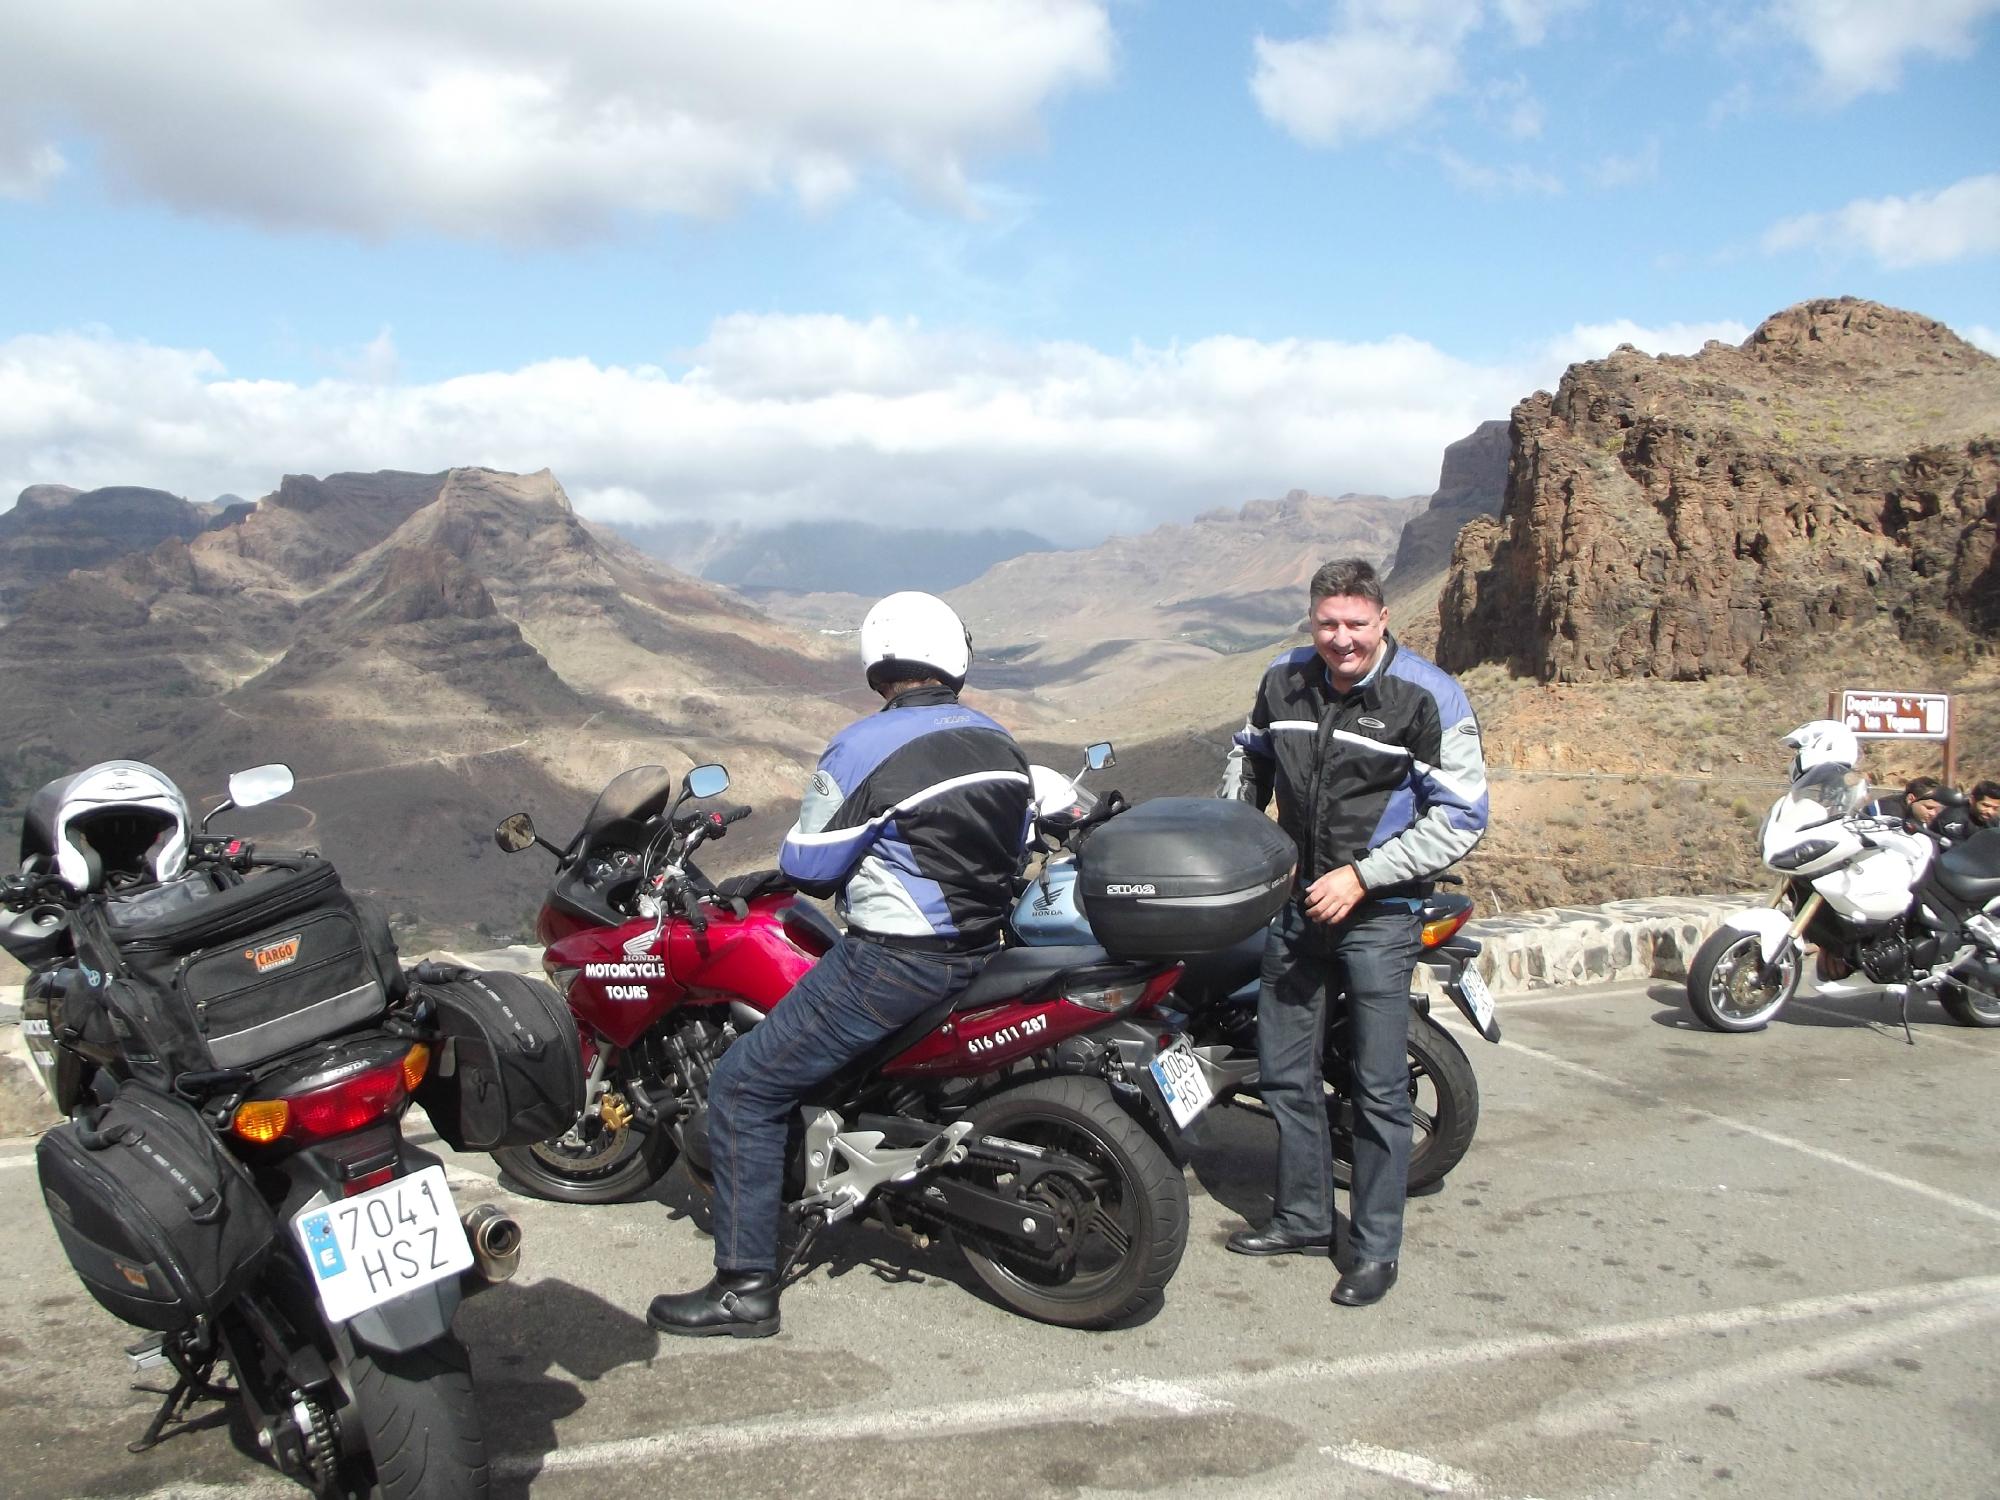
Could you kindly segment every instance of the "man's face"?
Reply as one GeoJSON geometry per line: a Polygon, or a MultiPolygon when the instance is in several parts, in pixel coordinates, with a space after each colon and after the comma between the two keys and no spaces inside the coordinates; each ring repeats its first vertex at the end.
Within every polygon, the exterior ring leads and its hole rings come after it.
{"type": "Polygon", "coordinates": [[[1990,824],[2000,817],[2000,796],[1977,796],[1973,802],[1974,813],[1982,824],[1990,824]]]}
{"type": "Polygon", "coordinates": [[[1918,822],[1928,826],[1933,822],[1943,807],[1942,801],[1934,797],[1921,797],[1911,801],[1910,806],[1911,815],[1918,822]]]}
{"type": "Polygon", "coordinates": [[[1369,670],[1382,643],[1388,620],[1387,608],[1360,596],[1334,595],[1315,601],[1311,613],[1311,625],[1316,652],[1327,666],[1335,686],[1343,690],[1353,687],[1369,670]]]}

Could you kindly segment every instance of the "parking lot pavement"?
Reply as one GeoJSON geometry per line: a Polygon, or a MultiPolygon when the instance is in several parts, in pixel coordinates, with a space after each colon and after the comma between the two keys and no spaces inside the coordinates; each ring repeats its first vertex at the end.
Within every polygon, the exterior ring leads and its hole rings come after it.
{"type": "MultiPolygon", "coordinates": [[[[570,1208],[509,1196],[482,1157],[453,1159],[460,1202],[500,1197],[525,1223],[527,1271],[461,1312],[503,1493],[585,1497],[632,1490],[720,1496],[1230,1496],[2000,1496],[2000,1034],[1967,1031],[1920,1011],[1911,1048],[1887,1008],[1864,1002],[1801,1006],[1763,1035],[1721,1036],[1693,1028],[1671,985],[1503,1000],[1501,1046],[1458,1032],[1481,1077],[1484,1110],[1474,1151],[1438,1192],[1411,1203],[1401,1285],[1372,1310],[1334,1308],[1324,1259],[1246,1260],[1223,1252],[1227,1231],[1266,1212],[1270,1126],[1242,1110],[1214,1115],[1192,1165],[1193,1237],[1164,1309],[1126,1330],[1086,1335],[1022,1322],[979,1297],[948,1249],[915,1250],[866,1227],[836,1231],[784,1306],[784,1333],[766,1342],[660,1341],[641,1320],[651,1294],[699,1284],[709,1265],[698,1200],[675,1172],[652,1201],[570,1208]]],[[[127,1389],[121,1328],[81,1293],[45,1226],[26,1142],[0,1143],[0,1245],[13,1295],[0,1300],[0,1472],[16,1497],[293,1492],[238,1449],[221,1423],[138,1458],[123,1452],[151,1405],[127,1389]]]]}

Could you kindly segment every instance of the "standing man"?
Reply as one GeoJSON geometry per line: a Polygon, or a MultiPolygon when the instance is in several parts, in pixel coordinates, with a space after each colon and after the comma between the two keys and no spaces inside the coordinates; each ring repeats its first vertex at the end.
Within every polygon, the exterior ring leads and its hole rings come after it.
{"type": "Polygon", "coordinates": [[[2000,823],[2000,783],[1990,780],[1981,780],[1972,787],[1971,803],[1974,820],[1981,828],[1992,827],[2000,823]]]}
{"type": "Polygon", "coordinates": [[[883,709],[839,732],[822,756],[779,857],[783,873],[808,895],[837,895],[847,933],[757,1026],[725,1051],[710,1082],[708,1132],[714,1180],[714,1278],[699,1291],[654,1298],[647,1314],[651,1327],[674,1335],[760,1337],[779,1331],[778,1236],[789,1125],[810,1088],[968,985],[997,946],[1029,828],[1030,775],[1024,755],[1004,728],[957,701],[971,658],[970,636],[952,608],[929,594],[906,592],[889,596],[870,609],[859,634],[869,685],[885,700],[883,709]]]}
{"type": "Polygon", "coordinates": [[[1335,1219],[1330,1136],[1322,1078],[1328,990],[1342,991],[1350,1010],[1354,1081],[1353,1183],[1346,1269],[1331,1294],[1339,1305],[1362,1306],[1381,1300],[1397,1279],[1412,1125],[1407,1048],[1410,979],[1420,944],[1419,906],[1432,877],[1468,853],[1487,827],[1488,798],[1478,725],[1460,685],[1431,662],[1401,649],[1387,630],[1388,616],[1376,571],[1363,559],[1343,559],[1320,567],[1309,585],[1312,647],[1287,651],[1266,670],[1246,724],[1230,753],[1222,793],[1266,807],[1275,793],[1279,822],[1301,851],[1294,897],[1273,922],[1265,949],[1258,1013],[1261,1089],[1279,1130],[1274,1215],[1266,1228],[1232,1233],[1227,1248],[1251,1256],[1332,1250],[1335,1219]]]}

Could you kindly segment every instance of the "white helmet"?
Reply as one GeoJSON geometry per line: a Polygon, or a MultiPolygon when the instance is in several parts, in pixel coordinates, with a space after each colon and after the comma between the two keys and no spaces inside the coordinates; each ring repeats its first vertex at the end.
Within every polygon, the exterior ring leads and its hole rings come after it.
{"type": "Polygon", "coordinates": [[[98,763],[72,776],[49,783],[32,797],[23,825],[22,857],[40,854],[53,860],[58,878],[79,893],[102,888],[108,875],[122,875],[140,880],[165,881],[179,876],[185,868],[190,820],[186,799],[171,779],[150,765],[126,760],[98,763]]]}
{"type": "Polygon", "coordinates": [[[1855,769],[1860,757],[1860,743],[1854,731],[1839,721],[1823,719],[1808,722],[1785,736],[1783,742],[1797,751],[1789,774],[1794,782],[1805,772],[1821,765],[1834,764],[1845,770],[1855,769]]]}
{"type": "Polygon", "coordinates": [[[959,616],[942,600],[926,592],[904,591],[884,597],[870,609],[860,629],[860,649],[871,687],[881,682],[932,675],[944,679],[955,690],[962,686],[971,658],[971,637],[959,616]]]}

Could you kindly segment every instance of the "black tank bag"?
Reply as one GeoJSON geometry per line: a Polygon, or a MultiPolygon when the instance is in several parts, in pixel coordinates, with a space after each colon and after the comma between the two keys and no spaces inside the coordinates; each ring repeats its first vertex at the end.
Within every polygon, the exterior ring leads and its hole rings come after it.
{"type": "Polygon", "coordinates": [[[401,973],[386,922],[348,895],[333,865],[314,859],[297,869],[261,869],[244,884],[213,893],[197,904],[138,919],[115,908],[89,922],[92,949],[103,961],[98,986],[133,1076],[166,1088],[185,1073],[251,1067],[328,1036],[378,1021],[401,986],[401,973]]]}
{"type": "Polygon", "coordinates": [[[111,1101],[45,1133],[37,1144],[37,1174],[59,1240],[82,1283],[105,1308],[127,1323],[153,1330],[178,1332],[226,1307],[256,1275],[280,1238],[276,1218],[248,1174],[191,1106],[130,1084],[111,1101]]]}
{"type": "Polygon", "coordinates": [[[440,1137],[455,1149],[481,1151],[525,1146],[564,1134],[575,1124],[586,1102],[579,1032],[562,996],[545,981],[506,971],[479,972],[420,964],[416,994],[434,1005],[439,1034],[438,1051],[416,1097],[440,1137]]]}

